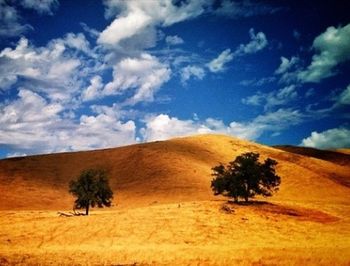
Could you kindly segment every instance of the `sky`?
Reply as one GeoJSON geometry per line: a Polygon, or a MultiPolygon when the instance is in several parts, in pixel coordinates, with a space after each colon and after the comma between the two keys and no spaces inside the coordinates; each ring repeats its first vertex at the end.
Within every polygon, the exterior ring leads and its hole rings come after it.
{"type": "Polygon", "coordinates": [[[203,133],[225,134],[269,145],[287,144],[329,149],[350,148],[350,1],[313,1],[195,0],[178,1],[166,0],[108,0],[104,1],[90,0],[0,0],[0,158],[38,154],[107,148],[203,133]]]}

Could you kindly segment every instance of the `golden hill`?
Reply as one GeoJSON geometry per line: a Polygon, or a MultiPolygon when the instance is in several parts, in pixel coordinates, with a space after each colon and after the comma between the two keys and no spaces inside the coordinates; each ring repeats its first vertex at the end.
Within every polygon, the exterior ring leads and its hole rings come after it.
{"type": "Polygon", "coordinates": [[[295,147],[285,147],[273,148],[222,135],[202,135],[96,151],[54,154],[0,160],[0,265],[350,265],[350,171],[348,154],[295,147]],[[211,167],[221,162],[226,163],[242,153],[247,151],[259,152],[262,158],[271,157],[278,161],[277,171],[283,180],[279,192],[265,203],[261,201],[250,205],[228,204],[226,199],[214,197],[210,189],[211,167]],[[79,174],[81,170],[95,167],[104,168],[110,172],[112,187],[115,193],[114,207],[105,209],[93,209],[90,216],[69,216],[73,200],[67,191],[68,182],[79,174]],[[67,216],[60,216],[57,210],[64,211],[67,216]]]}
{"type": "Polygon", "coordinates": [[[188,137],[102,150],[44,155],[32,156],[0,160],[0,210],[21,209],[68,209],[72,207],[73,199],[67,192],[68,182],[77,176],[81,170],[89,168],[104,168],[110,173],[112,187],[115,193],[115,204],[122,206],[141,206],[157,203],[174,203],[182,201],[214,200],[210,187],[211,167],[221,162],[226,163],[241,153],[251,151],[260,153],[262,158],[270,157],[278,161],[277,173],[283,178],[280,190],[273,198],[278,201],[285,200],[299,202],[350,202],[350,155],[342,153],[295,147],[284,147],[274,148],[222,135],[200,135],[188,137]]]}

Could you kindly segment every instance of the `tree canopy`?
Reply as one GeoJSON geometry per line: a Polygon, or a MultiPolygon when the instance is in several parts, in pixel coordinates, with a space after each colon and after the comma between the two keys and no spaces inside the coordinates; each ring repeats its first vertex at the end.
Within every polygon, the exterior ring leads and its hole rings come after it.
{"type": "Polygon", "coordinates": [[[105,171],[101,170],[88,169],[81,172],[79,176],[76,180],[72,180],[69,185],[69,192],[76,197],[74,204],[75,209],[86,209],[86,215],[90,214],[89,213],[89,207],[96,207],[94,206],[103,207],[103,206],[110,207],[111,205],[111,201],[113,198],[113,192],[110,187],[107,175],[105,171]]]}
{"type": "Polygon", "coordinates": [[[219,195],[220,194],[232,198],[237,202],[239,198],[243,198],[247,203],[250,197],[251,199],[256,195],[261,195],[266,197],[270,196],[277,191],[281,181],[281,178],[276,173],[275,168],[277,164],[275,160],[268,158],[263,163],[259,162],[259,153],[248,152],[237,156],[235,160],[230,162],[226,165],[220,164],[212,168],[214,178],[211,183],[211,187],[215,195],[219,195]]]}

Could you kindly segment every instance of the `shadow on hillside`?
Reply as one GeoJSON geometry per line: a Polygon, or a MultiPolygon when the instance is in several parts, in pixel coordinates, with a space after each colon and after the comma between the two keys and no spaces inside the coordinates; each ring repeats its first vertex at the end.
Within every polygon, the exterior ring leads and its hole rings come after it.
{"type": "Polygon", "coordinates": [[[350,155],[341,153],[336,151],[326,150],[322,150],[314,148],[308,147],[301,147],[286,145],[277,145],[272,147],[288,152],[301,155],[304,156],[311,157],[327,161],[344,166],[349,165],[350,161],[350,155]]]}
{"type": "Polygon", "coordinates": [[[339,220],[339,218],[323,212],[314,209],[310,209],[302,207],[296,206],[290,206],[282,205],[264,201],[260,201],[256,200],[247,202],[243,201],[238,202],[228,201],[222,205],[221,210],[227,213],[235,213],[236,209],[241,209],[242,211],[246,207],[252,210],[259,215],[264,217],[275,216],[279,216],[288,218],[292,218],[296,219],[300,221],[309,221],[321,223],[326,223],[335,222],[339,220]],[[241,206],[245,206],[241,208],[241,206]]]}

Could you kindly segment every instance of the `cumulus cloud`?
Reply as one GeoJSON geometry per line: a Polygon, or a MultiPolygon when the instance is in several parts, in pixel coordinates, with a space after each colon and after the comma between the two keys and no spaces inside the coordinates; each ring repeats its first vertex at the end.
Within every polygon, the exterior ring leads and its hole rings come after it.
{"type": "Polygon", "coordinates": [[[95,116],[88,116],[84,115],[80,117],[80,123],[76,126],[76,130],[74,132],[75,136],[69,141],[70,145],[70,149],[75,150],[80,150],[93,149],[105,147],[113,147],[135,143],[135,139],[136,127],[134,122],[130,120],[124,123],[118,120],[116,116],[111,116],[103,113],[95,116]]]}
{"type": "Polygon", "coordinates": [[[231,49],[227,49],[225,50],[219,54],[219,56],[208,63],[207,65],[210,71],[215,73],[223,71],[225,68],[224,69],[225,64],[233,60],[233,54],[231,51],[231,49]]]}
{"type": "Polygon", "coordinates": [[[68,33],[63,39],[57,39],[56,42],[61,42],[67,46],[74,49],[79,50],[91,56],[94,54],[90,48],[90,44],[88,40],[86,38],[84,34],[80,33],[76,34],[72,33],[68,33]]]}
{"type": "Polygon", "coordinates": [[[207,133],[211,130],[204,125],[198,124],[191,120],[181,120],[175,117],[170,117],[165,114],[159,114],[161,115],[150,117],[145,119],[146,127],[141,129],[141,133],[145,141],[163,140],[168,139],[174,137],[192,135],[192,134],[207,133]]]}
{"type": "Polygon", "coordinates": [[[298,61],[300,61],[298,57],[291,57],[291,59],[287,59],[287,58],[282,56],[280,59],[281,59],[281,63],[277,70],[276,69],[275,74],[282,74],[289,70],[294,66],[300,62],[298,61]]]}
{"type": "Polygon", "coordinates": [[[82,34],[67,34],[65,38],[51,40],[45,47],[36,47],[30,44],[26,38],[21,38],[15,48],[6,48],[0,51],[0,89],[4,90],[9,89],[19,83],[23,86],[39,92],[44,93],[51,99],[65,101],[70,101],[74,96],[78,94],[85,81],[86,76],[93,71],[94,66],[87,65],[87,59],[86,55],[80,55],[75,52],[80,51],[90,54],[89,44],[82,34]]]}
{"type": "Polygon", "coordinates": [[[265,110],[269,109],[273,107],[289,104],[291,101],[296,99],[298,95],[295,85],[289,85],[278,90],[269,92],[267,93],[263,93],[259,91],[255,94],[246,98],[242,99],[242,101],[244,104],[256,106],[264,106],[265,110]]]}
{"type": "Polygon", "coordinates": [[[92,149],[118,146],[128,144],[135,143],[135,139],[136,127],[134,121],[121,121],[118,113],[113,111],[100,108],[95,109],[97,115],[82,115],[78,121],[63,116],[64,107],[58,103],[46,100],[39,94],[26,89],[20,89],[18,95],[17,99],[4,105],[0,106],[0,146],[6,147],[11,149],[18,153],[23,153],[30,154],[92,149]]]}
{"type": "Polygon", "coordinates": [[[64,109],[61,105],[54,103],[49,103],[38,94],[26,89],[20,89],[18,95],[18,99],[6,105],[0,106],[0,145],[4,145],[9,146],[23,150],[29,150],[34,147],[42,147],[38,149],[45,149],[44,142],[48,141],[49,136],[45,133],[45,128],[49,128],[59,120],[59,113],[64,109]]]}
{"type": "Polygon", "coordinates": [[[98,42],[104,44],[111,44],[109,45],[118,44],[122,40],[130,37],[141,31],[143,29],[151,22],[151,18],[145,14],[140,10],[136,10],[124,17],[117,18],[101,33],[98,39],[98,42]]]}
{"type": "Polygon", "coordinates": [[[90,85],[83,91],[81,97],[83,101],[87,101],[94,100],[98,99],[102,97],[102,90],[104,83],[103,85],[102,78],[99,76],[94,76],[90,81],[90,85]]]}
{"type": "Polygon", "coordinates": [[[23,0],[19,2],[24,8],[33,9],[39,13],[40,14],[44,14],[53,15],[53,11],[59,6],[59,4],[58,0],[23,0]]]}
{"type": "Polygon", "coordinates": [[[234,121],[227,125],[221,120],[211,118],[201,121],[197,119],[193,120],[183,120],[163,114],[147,117],[145,120],[145,127],[140,130],[144,140],[146,141],[163,140],[175,137],[197,134],[214,133],[218,133],[230,135],[245,139],[254,140],[258,138],[265,132],[272,132],[274,134],[291,126],[296,125],[302,122],[303,116],[299,111],[290,109],[280,109],[275,112],[271,112],[258,116],[250,122],[240,122],[234,121]]]}
{"type": "Polygon", "coordinates": [[[180,76],[181,74],[181,81],[184,85],[191,77],[193,77],[200,80],[204,78],[205,74],[205,73],[204,69],[198,66],[189,65],[181,69],[180,76]]]}
{"type": "Polygon", "coordinates": [[[128,1],[105,1],[108,16],[117,15],[117,16],[109,26],[102,31],[98,39],[98,43],[105,45],[114,46],[118,45],[123,40],[136,36],[147,29],[153,31],[158,26],[169,26],[175,23],[199,16],[201,14],[205,11],[206,1],[202,0],[194,0],[183,2],[180,4],[175,4],[172,0],[160,1],[141,1],[132,0],[128,1]]]}
{"type": "Polygon", "coordinates": [[[223,134],[227,134],[241,138],[248,139],[255,139],[259,134],[259,129],[255,128],[251,125],[242,124],[237,122],[233,122],[226,126],[223,121],[211,118],[207,118],[205,121],[195,120],[182,120],[175,117],[170,117],[164,113],[156,116],[152,116],[145,119],[145,127],[140,130],[143,138],[146,141],[165,140],[170,138],[187,136],[197,134],[206,134],[210,133],[213,134],[218,133],[223,134]]]}
{"type": "Polygon", "coordinates": [[[262,32],[258,32],[257,35],[252,27],[249,31],[249,33],[251,40],[249,43],[245,44],[240,44],[240,45],[233,54],[236,56],[247,54],[250,54],[255,53],[263,49],[267,46],[268,42],[268,41],[265,34],[262,32]]]}
{"type": "Polygon", "coordinates": [[[172,36],[167,36],[165,39],[166,43],[169,45],[176,45],[183,44],[184,42],[184,40],[180,37],[176,35],[172,36]]]}
{"type": "Polygon", "coordinates": [[[328,130],[321,132],[313,131],[309,137],[303,139],[300,145],[304,146],[317,148],[322,149],[331,149],[346,148],[350,148],[350,130],[346,128],[340,127],[338,128],[328,129],[328,130]]]}
{"type": "Polygon", "coordinates": [[[106,95],[120,94],[130,89],[134,89],[136,90],[134,94],[126,103],[132,105],[144,101],[154,101],[154,95],[161,86],[163,84],[169,80],[171,71],[167,65],[160,62],[156,57],[146,53],[142,53],[139,57],[131,58],[124,58],[114,66],[113,75],[113,81],[107,83],[102,92],[106,95]]]}
{"type": "Polygon", "coordinates": [[[304,70],[300,71],[297,76],[301,82],[312,82],[317,83],[326,78],[332,76],[336,74],[335,68],[340,64],[350,59],[350,24],[346,25],[346,26],[337,28],[333,27],[329,27],[325,32],[316,37],[313,43],[313,48],[317,53],[312,57],[312,61],[310,65],[304,70]]]}

